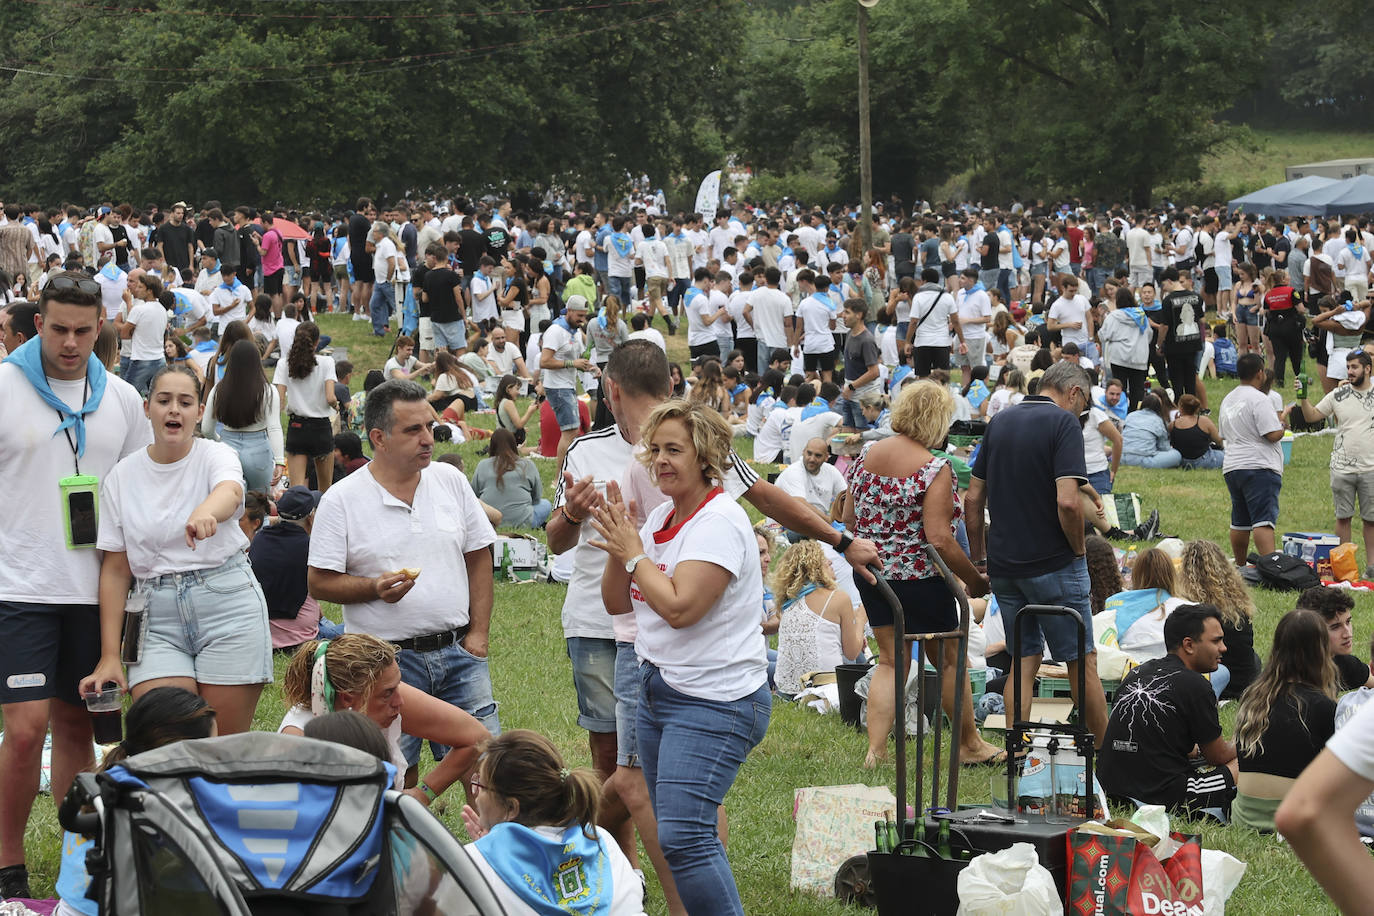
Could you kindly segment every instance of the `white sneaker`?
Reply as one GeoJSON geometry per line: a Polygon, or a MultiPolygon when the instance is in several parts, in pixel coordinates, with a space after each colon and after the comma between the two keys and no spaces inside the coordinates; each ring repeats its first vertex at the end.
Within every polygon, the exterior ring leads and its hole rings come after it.
{"type": "Polygon", "coordinates": [[[352,321],[364,321],[368,320],[367,317],[355,312],[352,315],[352,321]]]}

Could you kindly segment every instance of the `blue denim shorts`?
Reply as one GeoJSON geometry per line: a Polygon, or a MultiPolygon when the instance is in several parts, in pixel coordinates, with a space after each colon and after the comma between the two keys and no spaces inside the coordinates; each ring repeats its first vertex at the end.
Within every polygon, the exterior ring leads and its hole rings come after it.
{"type": "Polygon", "coordinates": [[[1261,527],[1275,528],[1279,510],[1279,496],[1282,484],[1282,476],[1270,470],[1262,469],[1238,469],[1225,473],[1224,477],[1231,500],[1231,530],[1250,530],[1261,527]]]}
{"type": "Polygon", "coordinates": [[[215,569],[165,575],[139,583],[147,592],[148,627],[140,663],[128,667],[128,682],[130,686],[149,680],[172,677],[190,678],[203,685],[246,685],[270,683],[273,679],[272,652],[266,604],[259,584],[243,554],[238,554],[215,569]]]}
{"type": "Polygon", "coordinates": [[[1067,606],[1077,611],[1085,627],[1084,644],[1088,653],[1095,652],[1090,601],[1090,582],[1085,559],[1078,557],[1061,569],[1031,577],[1012,578],[996,576],[992,578],[992,589],[1002,615],[1009,647],[1014,657],[1040,656],[1047,641],[1055,661],[1070,662],[1078,659],[1078,628],[1073,621],[1061,616],[1038,616],[1023,624],[1019,647],[1016,642],[1016,617],[1027,605],[1067,606]]]}
{"type": "MultiPolygon", "coordinates": [[[[472,655],[459,642],[444,648],[424,653],[403,649],[398,653],[397,660],[403,682],[434,697],[459,707],[477,719],[494,735],[500,735],[498,712],[491,685],[488,659],[472,655]]],[[[415,766],[419,761],[422,739],[402,734],[400,745],[409,766],[415,766]]],[[[436,761],[442,759],[449,747],[430,741],[431,751],[436,761]]]]}
{"type": "Polygon", "coordinates": [[[616,641],[615,678],[617,757],[617,766],[639,767],[636,725],[640,687],[639,662],[633,643],[616,641]]]}
{"type": "Polygon", "coordinates": [[[1217,291],[1224,291],[1231,290],[1233,286],[1232,269],[1230,265],[1225,265],[1217,264],[1214,269],[1217,277],[1217,291]]]}
{"type": "Polygon", "coordinates": [[[577,430],[580,426],[580,420],[575,389],[549,388],[545,387],[545,396],[553,412],[560,430],[577,430]]]}
{"type": "Polygon", "coordinates": [[[432,322],[434,344],[436,348],[448,348],[456,350],[467,346],[464,323],[460,321],[452,322],[432,322]]]}
{"type": "Polygon", "coordinates": [[[1088,483],[1101,495],[1106,495],[1112,493],[1112,482],[1109,470],[1104,470],[1091,473],[1087,476],[1088,483]]]}
{"type": "Polygon", "coordinates": [[[587,731],[604,734],[615,732],[617,728],[615,691],[614,687],[616,656],[615,640],[583,637],[569,637],[565,642],[571,663],[579,710],[578,725],[587,731]]]}

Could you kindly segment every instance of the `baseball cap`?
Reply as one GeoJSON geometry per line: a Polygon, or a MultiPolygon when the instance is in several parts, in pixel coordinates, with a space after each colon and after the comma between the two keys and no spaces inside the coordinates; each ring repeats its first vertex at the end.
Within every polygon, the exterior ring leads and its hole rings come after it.
{"type": "Polygon", "coordinates": [[[98,215],[106,215],[112,212],[111,208],[107,206],[101,206],[98,210],[98,215]]]}
{"type": "Polygon", "coordinates": [[[191,209],[189,204],[184,201],[178,201],[172,205],[171,209],[181,208],[186,209],[191,209]]]}
{"type": "Polygon", "coordinates": [[[316,507],[320,498],[320,492],[312,491],[304,485],[294,485],[285,491],[277,503],[278,516],[282,519],[290,521],[298,521],[306,518],[316,507]]]}
{"type": "Polygon", "coordinates": [[[584,296],[575,294],[569,297],[565,304],[566,310],[588,310],[589,306],[587,300],[584,296]]]}
{"type": "Polygon", "coordinates": [[[200,255],[201,257],[205,257],[218,260],[218,252],[212,247],[206,247],[201,250],[200,255]]]}

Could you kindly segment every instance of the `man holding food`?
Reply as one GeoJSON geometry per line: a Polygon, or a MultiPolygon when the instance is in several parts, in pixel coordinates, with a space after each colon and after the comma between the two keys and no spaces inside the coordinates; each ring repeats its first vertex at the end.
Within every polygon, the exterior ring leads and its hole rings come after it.
{"type": "MultiPolygon", "coordinates": [[[[423,386],[408,380],[389,380],[374,388],[366,401],[364,423],[373,451],[372,462],[327,490],[316,509],[309,554],[309,592],[320,600],[341,603],[346,631],[372,634],[399,646],[398,662],[403,682],[464,709],[497,735],[500,729],[488,666],[488,634],[493,601],[492,545],[497,537],[466,477],[456,467],[432,460],[434,440],[430,428],[432,415],[423,386]]],[[[419,758],[420,740],[406,737],[401,745],[413,770],[419,758]]],[[[448,749],[430,744],[436,760],[448,749]]]]}

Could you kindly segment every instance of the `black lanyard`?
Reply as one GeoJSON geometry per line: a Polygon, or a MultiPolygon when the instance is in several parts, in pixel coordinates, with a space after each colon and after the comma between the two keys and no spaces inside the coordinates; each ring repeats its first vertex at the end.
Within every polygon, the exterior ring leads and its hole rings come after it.
{"type": "MultiPolygon", "coordinates": [[[[70,428],[64,428],[63,430],[73,454],[75,470],[75,475],[80,477],[79,458],[77,446],[71,435],[70,428]]],[[[81,407],[83,411],[89,396],[89,370],[83,380],[83,399],[81,407]]],[[[58,412],[60,421],[65,422],[65,418],[61,411],[55,411],[58,412]]]]}

